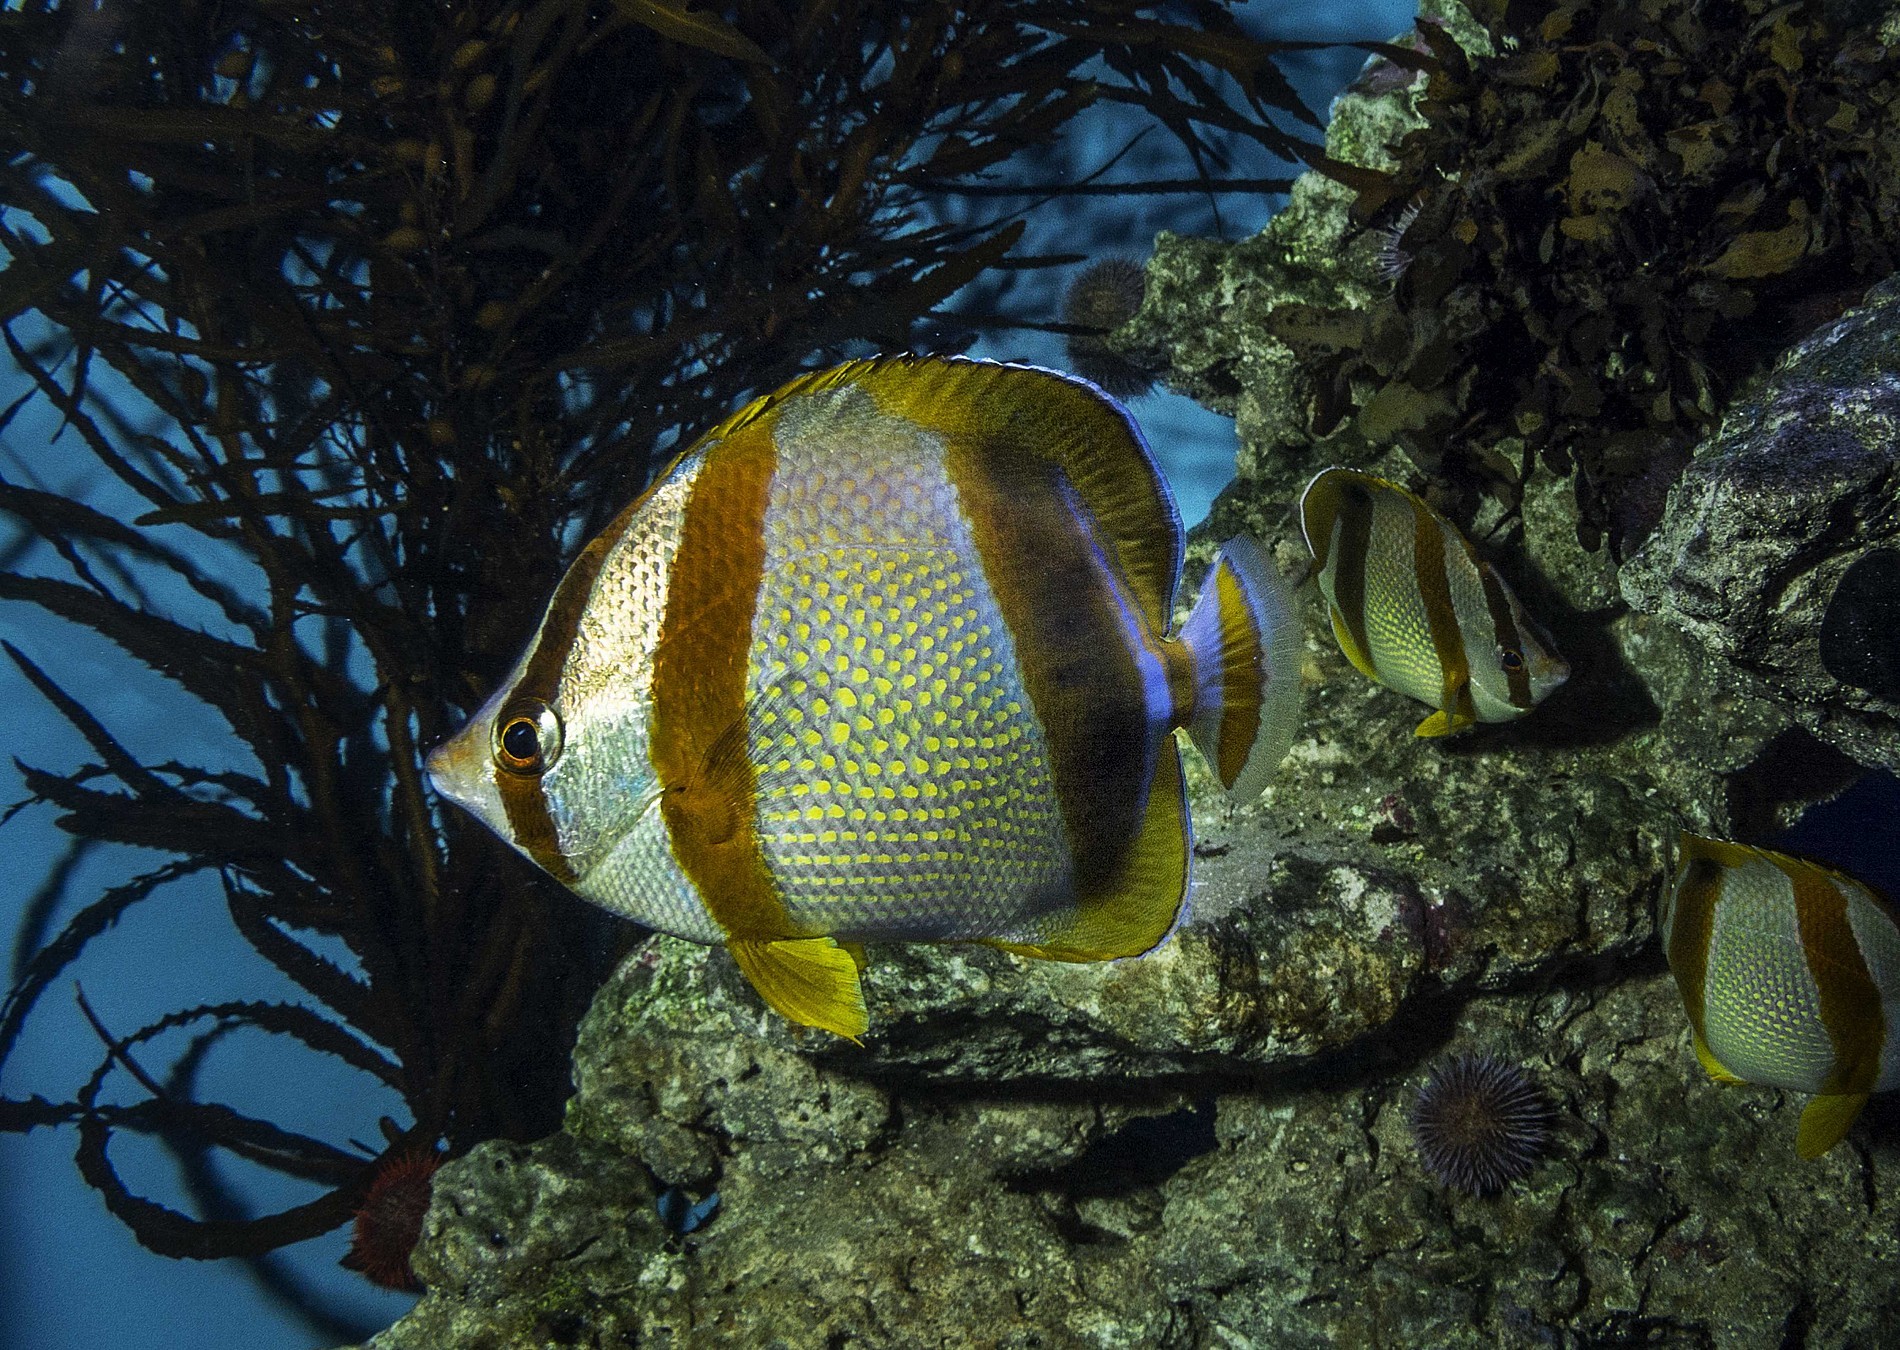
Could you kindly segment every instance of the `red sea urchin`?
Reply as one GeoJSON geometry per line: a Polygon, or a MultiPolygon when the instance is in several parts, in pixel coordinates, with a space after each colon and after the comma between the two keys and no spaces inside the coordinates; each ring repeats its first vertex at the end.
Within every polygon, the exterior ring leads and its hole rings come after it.
{"type": "Polygon", "coordinates": [[[351,1246],[339,1264],[359,1272],[375,1284],[395,1290],[416,1291],[422,1288],[409,1262],[430,1200],[433,1176],[442,1161],[438,1153],[407,1150],[384,1157],[356,1214],[351,1246]]]}
{"type": "Polygon", "coordinates": [[[1426,1169],[1440,1182],[1477,1196],[1493,1193],[1528,1173],[1543,1155],[1549,1143],[1553,1112],[1546,1096],[1523,1069],[1487,1054],[1462,1055],[1437,1065],[1413,1108],[1410,1124],[1426,1169]]]}

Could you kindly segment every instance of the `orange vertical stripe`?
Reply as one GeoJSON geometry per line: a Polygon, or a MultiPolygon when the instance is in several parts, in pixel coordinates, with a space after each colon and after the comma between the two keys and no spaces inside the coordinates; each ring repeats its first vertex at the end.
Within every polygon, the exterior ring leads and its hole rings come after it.
{"type": "Polygon", "coordinates": [[[1680,837],[1678,869],[1670,932],[1663,935],[1667,957],[1683,998],[1687,1014],[1697,1037],[1705,1039],[1705,989],[1714,913],[1722,888],[1724,865],[1700,853],[1701,840],[1686,834],[1680,837]]]}
{"type": "Polygon", "coordinates": [[[1847,906],[1840,880],[1823,869],[1794,858],[1764,851],[1763,856],[1780,868],[1792,883],[1803,949],[1819,994],[1820,1014],[1835,1049],[1835,1065],[1821,1089],[1822,1094],[1869,1091],[1878,1077],[1885,1030],[1881,999],[1847,916],[1847,906]]]}
{"type": "Polygon", "coordinates": [[[763,571],[765,510],[777,458],[770,431],[777,418],[767,415],[742,423],[710,448],[687,501],[654,663],[650,756],[662,790],[660,804],[676,858],[711,915],[730,938],[769,940],[797,936],[765,865],[756,831],[754,767],[748,749],[747,682],[755,608],[763,571]]]}

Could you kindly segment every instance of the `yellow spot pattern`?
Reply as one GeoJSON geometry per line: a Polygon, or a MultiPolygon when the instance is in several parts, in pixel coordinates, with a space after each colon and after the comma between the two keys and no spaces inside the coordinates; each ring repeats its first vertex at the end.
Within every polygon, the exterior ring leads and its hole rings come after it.
{"type": "Polygon", "coordinates": [[[757,774],[758,835],[793,920],[852,937],[1008,937],[1027,915],[1047,907],[1068,866],[1044,742],[1015,665],[1015,652],[956,507],[955,495],[927,443],[915,455],[804,444],[781,434],[780,465],[766,519],[767,555],[751,657],[749,742],[757,774]]]}

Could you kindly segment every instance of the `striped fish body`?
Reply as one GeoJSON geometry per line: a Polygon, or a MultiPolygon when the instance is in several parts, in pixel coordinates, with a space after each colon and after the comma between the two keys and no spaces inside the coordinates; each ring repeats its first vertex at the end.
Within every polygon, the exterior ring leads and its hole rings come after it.
{"type": "Polygon", "coordinates": [[[854,363],[797,381],[716,426],[581,553],[556,592],[539,631],[502,689],[428,763],[435,786],[585,898],[681,938],[725,944],[768,1004],[793,1020],[854,1037],[866,1028],[856,944],[867,940],[984,941],[1037,957],[1079,961],[1137,955],[1163,942],[1181,916],[1186,890],[1190,832],[1173,730],[1186,728],[1235,795],[1256,793],[1291,741],[1298,708],[1298,630],[1284,587],[1250,542],[1230,541],[1179,634],[1169,633],[1182,549],[1178,513],[1132,419],[1095,387],[1047,371],[959,360],[898,358],[854,363]]]}
{"type": "Polygon", "coordinates": [[[1440,736],[1479,722],[1507,721],[1522,716],[1564,682],[1570,672],[1548,637],[1532,622],[1502,578],[1474,552],[1459,530],[1411,492],[1378,477],[1342,468],[1328,468],[1311,480],[1299,501],[1302,528],[1337,639],[1348,659],[1368,678],[1439,709],[1416,728],[1418,736],[1440,736]]]}
{"type": "Polygon", "coordinates": [[[1855,879],[1795,857],[1683,833],[1672,887],[1663,900],[1660,932],[1691,1023],[1697,1056],[1712,1078],[1725,1083],[1746,1082],[1816,1094],[1801,1117],[1796,1150],[1802,1157],[1819,1157],[1842,1138],[1871,1093],[1900,1087],[1900,1038],[1894,1034],[1900,1014],[1900,917],[1889,903],[1855,879]]]}

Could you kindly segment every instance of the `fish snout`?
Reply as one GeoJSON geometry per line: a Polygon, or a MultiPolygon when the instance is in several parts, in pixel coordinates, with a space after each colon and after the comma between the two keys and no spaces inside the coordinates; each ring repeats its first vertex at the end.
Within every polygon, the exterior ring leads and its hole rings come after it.
{"type": "Polygon", "coordinates": [[[472,724],[429,751],[424,761],[425,772],[438,794],[474,810],[481,795],[481,786],[488,778],[487,755],[479,753],[479,738],[473,735],[475,728],[472,724]]]}

